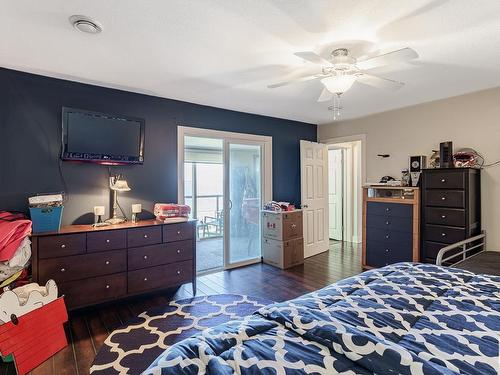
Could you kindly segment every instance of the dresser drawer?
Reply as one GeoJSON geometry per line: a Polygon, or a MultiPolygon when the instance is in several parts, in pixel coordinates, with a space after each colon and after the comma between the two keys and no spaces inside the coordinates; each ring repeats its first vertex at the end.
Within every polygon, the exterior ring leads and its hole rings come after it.
{"type": "Polygon", "coordinates": [[[371,215],[366,217],[366,227],[382,229],[390,231],[413,232],[413,219],[412,215],[405,217],[395,217],[387,216],[371,215]]]}
{"type": "Polygon", "coordinates": [[[367,215],[369,216],[373,215],[393,217],[408,217],[412,216],[413,205],[408,204],[396,203],[374,202],[367,202],[367,215]]]}
{"type": "Polygon", "coordinates": [[[126,230],[110,230],[108,231],[91,232],[87,233],[87,252],[91,252],[102,251],[110,250],[123,249],[127,247],[127,235],[126,230]]]}
{"type": "Polygon", "coordinates": [[[390,231],[382,229],[374,228],[367,228],[366,231],[367,240],[367,245],[373,241],[381,243],[385,245],[399,246],[404,248],[413,246],[413,234],[409,232],[390,231]]]}
{"type": "Polygon", "coordinates": [[[121,274],[116,274],[92,278],[84,281],[75,281],[64,283],[58,283],[59,293],[65,296],[65,302],[68,308],[71,309],[119,298],[126,295],[127,287],[127,278],[126,273],[119,273],[121,274]]]}
{"type": "Polygon", "coordinates": [[[427,174],[426,184],[426,188],[437,189],[465,189],[465,173],[458,171],[447,172],[437,171],[432,171],[427,174]]]}
{"type": "Polygon", "coordinates": [[[409,262],[413,261],[413,249],[412,245],[402,246],[386,243],[374,241],[369,241],[366,246],[366,264],[373,267],[382,267],[391,264],[401,262],[409,262]]]}
{"type": "Polygon", "coordinates": [[[466,223],[465,216],[465,210],[461,209],[444,208],[432,207],[426,207],[426,223],[433,224],[438,224],[450,226],[455,226],[464,227],[466,223]]]}
{"type": "Polygon", "coordinates": [[[96,253],[56,258],[40,260],[38,266],[39,278],[42,284],[49,279],[53,279],[58,283],[67,281],[91,278],[96,276],[126,271],[127,267],[126,250],[117,250],[100,253],[96,253]]]}
{"type": "Polygon", "coordinates": [[[145,246],[149,245],[158,244],[162,242],[162,226],[153,226],[151,227],[146,227],[140,228],[128,229],[127,241],[128,247],[134,247],[145,246]]]}
{"type": "MultiPolygon", "coordinates": [[[[429,241],[424,241],[423,243],[422,256],[426,261],[430,262],[435,263],[438,253],[444,247],[448,246],[448,244],[429,241]]],[[[459,252],[460,248],[455,250],[452,250],[447,253],[446,257],[450,256],[459,252]]],[[[461,259],[459,257],[452,259],[452,263],[458,261],[461,259]]]]}
{"type": "Polygon", "coordinates": [[[193,240],[183,240],[185,241],[180,241],[136,248],[130,249],[128,251],[128,269],[132,270],[144,268],[171,263],[193,259],[193,240]]]}
{"type": "Polygon", "coordinates": [[[83,234],[74,234],[38,237],[38,246],[39,258],[51,258],[85,253],[86,249],[86,235],[82,233],[83,234]]]}
{"type": "Polygon", "coordinates": [[[426,196],[426,206],[438,206],[442,207],[463,208],[465,207],[465,195],[464,191],[442,190],[428,190],[425,192],[426,196]]]}
{"type": "Polygon", "coordinates": [[[435,225],[425,225],[425,236],[424,240],[443,243],[448,244],[452,244],[464,240],[466,237],[466,232],[464,228],[458,228],[445,226],[435,225]]]}
{"type": "Polygon", "coordinates": [[[164,242],[171,242],[184,240],[193,239],[194,232],[193,227],[191,223],[180,223],[176,224],[170,224],[164,225],[163,229],[164,233],[164,242]]]}
{"type": "Polygon", "coordinates": [[[187,261],[175,263],[128,272],[128,293],[136,293],[150,290],[167,288],[176,286],[192,280],[193,264],[191,260],[187,261]]]}

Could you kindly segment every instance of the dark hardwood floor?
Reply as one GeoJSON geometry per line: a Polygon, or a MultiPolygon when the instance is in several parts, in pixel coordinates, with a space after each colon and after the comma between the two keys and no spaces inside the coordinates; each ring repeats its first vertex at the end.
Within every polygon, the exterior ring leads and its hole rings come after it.
{"type": "MultiPolygon", "coordinates": [[[[282,270],[263,264],[258,264],[202,276],[198,278],[197,295],[207,295],[223,293],[235,293],[263,297],[277,301],[284,301],[318,289],[342,279],[361,272],[361,246],[332,241],[329,251],[307,259],[303,265],[286,270],[282,270]]],[[[172,300],[192,297],[192,288],[190,283],[175,290],[100,307],[71,314],[66,330],[69,343],[67,347],[45,362],[30,374],[35,375],[62,374],[75,375],[88,374],[93,358],[110,332],[127,322],[131,318],[152,307],[166,304],[172,300]]],[[[12,365],[3,365],[0,369],[0,374],[6,375],[15,373],[12,365]]]]}

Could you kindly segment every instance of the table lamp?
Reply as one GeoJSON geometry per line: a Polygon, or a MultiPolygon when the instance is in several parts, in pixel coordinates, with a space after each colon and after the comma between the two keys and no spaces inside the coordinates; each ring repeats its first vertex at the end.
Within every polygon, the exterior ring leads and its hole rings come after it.
{"type": "Polygon", "coordinates": [[[127,181],[122,179],[122,175],[118,174],[110,177],[110,188],[113,194],[113,213],[111,218],[106,221],[111,224],[119,224],[124,222],[127,220],[124,213],[117,200],[118,192],[126,192],[132,190],[128,185],[127,181]],[[118,208],[123,216],[118,216],[118,208]]]}

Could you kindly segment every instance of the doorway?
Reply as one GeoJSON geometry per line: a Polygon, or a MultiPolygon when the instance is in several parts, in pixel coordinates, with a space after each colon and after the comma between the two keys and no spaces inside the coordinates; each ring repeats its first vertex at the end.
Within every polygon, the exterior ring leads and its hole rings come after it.
{"type": "Polygon", "coordinates": [[[355,140],[345,142],[329,143],[328,147],[329,167],[328,175],[329,187],[329,237],[331,240],[352,243],[360,243],[362,234],[362,175],[363,171],[362,140],[355,140]]]}
{"type": "Polygon", "coordinates": [[[265,201],[272,200],[272,141],[270,137],[186,127],[178,127],[179,202],[191,206],[191,218],[197,220],[196,228],[197,252],[197,273],[205,273],[260,262],[261,258],[261,239],[260,209],[265,201]]]}

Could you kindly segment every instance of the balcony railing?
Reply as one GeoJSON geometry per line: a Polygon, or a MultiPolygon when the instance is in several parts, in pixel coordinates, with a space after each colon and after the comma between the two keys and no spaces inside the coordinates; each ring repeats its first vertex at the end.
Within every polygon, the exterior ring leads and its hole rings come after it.
{"type": "Polygon", "coordinates": [[[211,238],[216,237],[221,237],[223,234],[223,195],[196,195],[194,198],[192,194],[185,196],[185,202],[192,208],[191,217],[198,220],[197,227],[197,235],[199,239],[211,238]]]}

